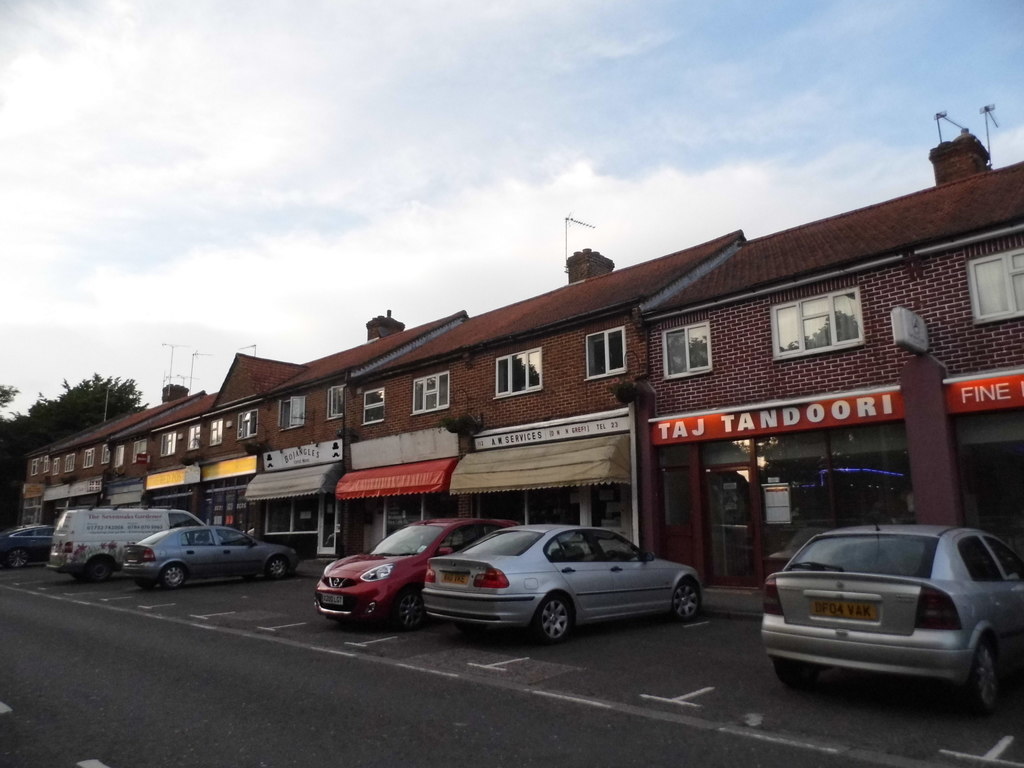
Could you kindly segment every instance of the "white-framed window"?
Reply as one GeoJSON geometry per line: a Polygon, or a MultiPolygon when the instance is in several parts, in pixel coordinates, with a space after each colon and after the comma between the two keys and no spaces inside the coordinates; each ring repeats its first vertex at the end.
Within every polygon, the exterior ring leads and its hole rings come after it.
{"type": "Polygon", "coordinates": [[[210,427],[209,444],[212,446],[221,444],[223,439],[223,432],[224,424],[223,419],[215,419],[210,422],[210,427]]]}
{"type": "Polygon", "coordinates": [[[54,457],[52,464],[52,474],[55,476],[60,474],[61,470],[61,462],[60,457],[54,457]]]}
{"type": "Polygon", "coordinates": [[[64,459],[64,472],[73,472],[75,468],[75,454],[67,454],[64,459]]]}
{"type": "Polygon", "coordinates": [[[382,388],[364,392],[363,397],[363,424],[380,422],[384,420],[385,416],[385,390],[382,388]]]}
{"type": "Polygon", "coordinates": [[[111,455],[110,448],[108,444],[103,444],[101,451],[101,457],[100,461],[103,466],[108,465],[111,459],[111,455]]]}
{"type": "Polygon", "coordinates": [[[38,457],[31,460],[31,465],[30,474],[33,476],[38,474],[40,470],[41,461],[38,457]]]}
{"type": "Polygon", "coordinates": [[[449,372],[444,372],[414,380],[413,385],[413,413],[421,413],[449,408],[449,372]]]}
{"type": "Polygon", "coordinates": [[[189,425],[187,441],[187,450],[198,450],[201,446],[201,424],[189,425]]]}
{"type": "Polygon", "coordinates": [[[616,328],[586,336],[586,378],[596,378],[625,372],[626,368],[625,359],[625,328],[616,328]]]}
{"type": "Polygon", "coordinates": [[[51,465],[51,458],[48,456],[44,456],[43,459],[42,471],[44,474],[50,471],[51,465]]]}
{"type": "Polygon", "coordinates": [[[95,464],[95,448],[89,448],[84,450],[83,455],[83,461],[82,463],[83,469],[92,468],[95,464]]]}
{"type": "Polygon", "coordinates": [[[125,444],[120,444],[122,445],[117,445],[115,449],[114,464],[115,467],[122,467],[125,462],[125,444]]]}
{"type": "Polygon", "coordinates": [[[143,439],[142,440],[138,440],[133,443],[132,458],[132,462],[135,463],[139,460],[139,457],[148,455],[148,451],[147,440],[143,439]]]}
{"type": "Polygon", "coordinates": [[[327,419],[334,419],[341,418],[344,414],[344,403],[345,385],[337,385],[329,388],[327,392],[327,419]]]}
{"type": "Polygon", "coordinates": [[[711,371],[710,326],[707,321],[682,327],[670,329],[663,332],[663,344],[664,374],[666,378],[680,377],[711,371]]]}
{"type": "Polygon", "coordinates": [[[995,320],[1024,315],[1024,249],[972,260],[968,265],[970,289],[974,318],[979,321],[995,320]]]}
{"type": "Polygon", "coordinates": [[[774,355],[776,359],[805,355],[863,344],[863,327],[858,289],[845,289],[826,294],[777,305],[772,308],[774,355]]]}
{"type": "Polygon", "coordinates": [[[176,449],[177,437],[176,433],[172,431],[161,435],[160,450],[160,456],[169,456],[174,454],[176,449]]]}
{"type": "Polygon", "coordinates": [[[306,400],[305,396],[294,396],[280,401],[279,425],[282,429],[286,429],[301,426],[305,423],[305,406],[306,400]]]}
{"type": "Polygon", "coordinates": [[[239,414],[238,418],[237,435],[239,440],[253,437],[257,434],[258,420],[258,410],[250,410],[239,414]]]}
{"type": "Polygon", "coordinates": [[[517,353],[496,359],[496,395],[500,396],[516,394],[540,389],[542,385],[542,361],[541,348],[517,353]]]}

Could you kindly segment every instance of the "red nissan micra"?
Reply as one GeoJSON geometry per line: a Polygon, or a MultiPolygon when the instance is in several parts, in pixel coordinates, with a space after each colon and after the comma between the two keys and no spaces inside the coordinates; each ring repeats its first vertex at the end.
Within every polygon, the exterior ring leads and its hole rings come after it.
{"type": "Polygon", "coordinates": [[[412,630],[421,626],[426,618],[421,593],[428,560],[432,557],[457,552],[483,536],[501,528],[516,525],[515,521],[495,519],[449,518],[419,521],[402,528],[381,540],[369,554],[352,555],[335,561],[326,567],[316,589],[315,604],[317,612],[328,618],[341,621],[389,621],[399,630],[412,630]]]}

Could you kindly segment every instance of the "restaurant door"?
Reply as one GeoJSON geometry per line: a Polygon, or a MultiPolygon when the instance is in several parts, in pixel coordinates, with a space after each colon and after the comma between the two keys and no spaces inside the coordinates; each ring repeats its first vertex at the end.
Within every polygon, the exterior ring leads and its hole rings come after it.
{"type": "Polygon", "coordinates": [[[760,587],[760,578],[755,565],[755,554],[758,550],[757,521],[749,467],[716,467],[705,469],[704,482],[708,527],[706,534],[708,573],[710,583],[723,586],[760,587]]]}

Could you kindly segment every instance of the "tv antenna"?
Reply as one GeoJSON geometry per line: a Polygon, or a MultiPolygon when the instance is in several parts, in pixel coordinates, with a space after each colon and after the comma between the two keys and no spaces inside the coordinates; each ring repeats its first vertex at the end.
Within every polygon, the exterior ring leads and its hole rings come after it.
{"type": "Polygon", "coordinates": [[[573,218],[571,211],[565,218],[565,260],[568,261],[568,231],[571,225],[575,224],[576,225],[593,229],[597,226],[573,218]]]}
{"type": "Polygon", "coordinates": [[[174,349],[181,347],[186,347],[187,345],[176,344],[162,343],[162,347],[170,347],[170,360],[168,372],[164,378],[164,384],[171,384],[173,377],[173,371],[174,349]]]}
{"type": "Polygon", "coordinates": [[[247,349],[251,349],[252,351],[252,356],[256,357],[256,349],[257,345],[256,344],[252,344],[238,349],[237,351],[242,351],[247,349]]]}
{"type": "Polygon", "coordinates": [[[197,350],[192,353],[192,360],[189,377],[189,393],[191,394],[193,386],[194,378],[194,369],[197,356],[213,356],[209,353],[201,353],[197,350]]]}
{"type": "Polygon", "coordinates": [[[948,122],[961,129],[961,131],[966,131],[967,129],[949,118],[946,111],[942,111],[935,114],[934,118],[936,122],[939,136],[939,142],[942,143],[941,120],[945,120],[948,122]]]}
{"type": "Polygon", "coordinates": [[[989,121],[998,128],[998,124],[995,119],[993,113],[996,105],[992,104],[980,108],[979,113],[985,116],[986,138],[986,148],[989,153],[990,162],[989,163],[991,168],[991,152],[989,128],[989,121]]]}

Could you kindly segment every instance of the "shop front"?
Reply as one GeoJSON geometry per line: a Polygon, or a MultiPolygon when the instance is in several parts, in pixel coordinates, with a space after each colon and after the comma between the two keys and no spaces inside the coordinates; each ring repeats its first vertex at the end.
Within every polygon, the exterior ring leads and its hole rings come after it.
{"type": "Polygon", "coordinates": [[[335,487],[343,471],[340,441],[326,442],[263,453],[263,471],[249,481],[245,490],[245,501],[262,506],[263,536],[268,540],[292,546],[302,557],[331,556],[335,555],[337,533],[335,487]]]}
{"type": "Polygon", "coordinates": [[[200,517],[201,514],[201,498],[198,492],[201,479],[200,466],[192,465],[179,469],[155,473],[146,477],[145,484],[150,506],[186,510],[200,517]]]}
{"type": "Polygon", "coordinates": [[[43,498],[46,487],[43,483],[25,483],[22,487],[22,506],[18,525],[43,524],[43,498]]]}
{"type": "Polygon", "coordinates": [[[453,474],[450,491],[453,495],[472,494],[473,515],[483,517],[509,519],[528,524],[545,523],[593,525],[613,529],[635,541],[638,526],[632,494],[632,462],[628,411],[571,420],[563,420],[483,433],[474,439],[475,452],[464,456],[453,474]]]}
{"type": "Polygon", "coordinates": [[[212,463],[201,467],[202,496],[200,517],[205,523],[215,525],[225,525],[247,531],[254,530],[256,522],[255,514],[248,508],[245,497],[245,490],[251,477],[257,471],[258,456],[247,456],[212,463]]]}
{"type": "Polygon", "coordinates": [[[113,507],[142,507],[143,496],[145,489],[145,483],[144,478],[130,478],[107,482],[104,488],[105,505],[113,507]]]}
{"type": "Polygon", "coordinates": [[[656,505],[659,548],[664,557],[696,566],[709,585],[759,587],[765,576],[783,564],[798,546],[814,534],[835,527],[875,522],[895,523],[915,521],[902,398],[898,390],[888,389],[713,412],[688,414],[653,420],[651,437],[657,459],[656,505]]]}

